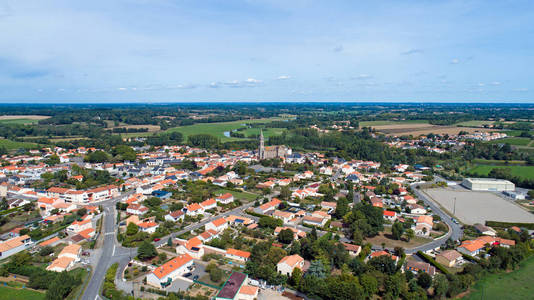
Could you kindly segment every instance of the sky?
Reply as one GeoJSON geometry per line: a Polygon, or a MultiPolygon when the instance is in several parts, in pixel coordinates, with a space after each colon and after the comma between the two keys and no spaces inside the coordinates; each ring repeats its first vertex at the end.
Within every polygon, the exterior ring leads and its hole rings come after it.
{"type": "Polygon", "coordinates": [[[339,1],[273,0],[269,1],[197,0],[98,0],[84,1],[0,0],[0,102],[19,103],[145,102],[250,101],[264,102],[283,101],[478,102],[513,102],[534,103],[534,3],[530,0],[500,1],[455,1],[423,0],[339,1]]]}

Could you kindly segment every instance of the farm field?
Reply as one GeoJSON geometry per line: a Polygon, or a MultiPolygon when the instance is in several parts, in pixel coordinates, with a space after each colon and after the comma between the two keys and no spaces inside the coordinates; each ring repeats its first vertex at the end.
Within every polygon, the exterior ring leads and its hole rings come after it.
{"type": "Polygon", "coordinates": [[[456,126],[471,127],[482,127],[486,125],[493,125],[494,123],[494,121],[481,120],[473,120],[469,121],[462,122],[455,124],[456,126]]]}
{"type": "Polygon", "coordinates": [[[526,211],[520,207],[492,192],[482,192],[472,191],[460,187],[456,188],[444,188],[428,189],[423,191],[448,211],[452,213],[455,205],[455,214],[458,219],[464,223],[471,225],[477,223],[484,224],[486,220],[493,221],[534,223],[534,215],[526,211]]]}
{"type": "MultiPolygon", "coordinates": [[[[267,138],[271,136],[281,135],[285,130],[284,128],[264,128],[263,130],[263,134],[265,138],[267,138]]],[[[248,128],[248,129],[238,132],[245,134],[245,136],[255,135],[259,135],[260,133],[260,128],[248,128]]]]}
{"type": "Polygon", "coordinates": [[[229,141],[244,140],[239,138],[225,137],[224,132],[244,127],[248,124],[259,123],[269,123],[267,122],[286,120],[282,118],[276,117],[274,118],[257,119],[249,120],[243,120],[228,122],[207,123],[203,123],[179,127],[169,129],[165,132],[173,132],[177,131],[182,133],[185,141],[189,135],[200,134],[209,134],[214,136],[218,138],[222,141],[229,141]]]}
{"type": "Polygon", "coordinates": [[[511,169],[511,174],[518,177],[530,179],[534,179],[534,166],[522,166],[518,165],[508,166],[484,165],[480,164],[468,170],[469,174],[472,174],[472,176],[482,176],[482,177],[486,176],[490,173],[492,169],[497,168],[506,168],[511,169]]]}
{"type": "Polygon", "coordinates": [[[410,135],[415,136],[426,135],[430,133],[438,134],[442,134],[457,135],[461,131],[465,131],[470,133],[477,132],[483,132],[496,131],[492,129],[480,128],[467,127],[449,126],[443,126],[426,124],[422,123],[414,124],[401,124],[373,126],[374,129],[387,135],[394,136],[410,135]]]}
{"type": "Polygon", "coordinates": [[[6,139],[1,139],[0,137],[0,147],[4,147],[9,150],[20,149],[20,148],[29,149],[37,148],[37,144],[33,143],[25,142],[18,142],[6,139]]]}
{"type": "Polygon", "coordinates": [[[4,286],[0,286],[0,300],[38,300],[45,299],[45,294],[33,290],[25,289],[18,289],[4,286]]]}
{"type": "Polygon", "coordinates": [[[359,126],[362,127],[371,127],[389,125],[393,126],[393,125],[414,124],[428,124],[428,121],[424,120],[412,120],[396,121],[380,120],[378,121],[365,121],[359,122],[359,126]]]}
{"type": "Polygon", "coordinates": [[[482,299],[488,300],[509,299],[532,299],[534,292],[534,285],[525,283],[533,282],[531,281],[534,276],[534,256],[532,256],[522,263],[519,269],[509,273],[490,274],[483,277],[470,289],[470,293],[466,295],[463,299],[469,300],[482,299]]]}

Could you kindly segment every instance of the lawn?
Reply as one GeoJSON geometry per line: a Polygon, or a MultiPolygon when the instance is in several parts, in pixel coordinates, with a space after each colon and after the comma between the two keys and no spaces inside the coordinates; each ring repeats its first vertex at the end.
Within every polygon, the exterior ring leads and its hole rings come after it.
{"type": "Polygon", "coordinates": [[[413,238],[408,242],[401,240],[396,240],[392,238],[391,233],[391,227],[385,227],[383,232],[381,232],[376,236],[370,238],[366,238],[364,241],[370,243],[375,246],[381,246],[383,242],[387,248],[401,247],[406,248],[413,248],[424,244],[433,240],[429,238],[419,237],[417,236],[413,238]]]}
{"type": "Polygon", "coordinates": [[[488,142],[491,144],[503,144],[503,143],[516,146],[527,146],[531,141],[532,140],[528,138],[514,137],[510,137],[503,139],[499,139],[488,142]]]}
{"type": "Polygon", "coordinates": [[[216,191],[215,194],[223,194],[228,192],[232,194],[236,200],[244,200],[249,202],[252,201],[257,200],[255,199],[259,196],[256,194],[248,192],[244,192],[236,191],[225,189],[220,189],[216,191]]]}
{"type": "Polygon", "coordinates": [[[274,121],[279,121],[284,119],[277,117],[271,118],[248,120],[243,120],[228,122],[206,123],[202,123],[191,125],[172,128],[167,130],[166,132],[172,132],[177,131],[182,133],[185,141],[189,135],[200,134],[209,134],[219,138],[222,142],[229,141],[244,140],[238,138],[228,137],[224,135],[224,132],[232,131],[232,130],[244,127],[248,124],[257,123],[268,123],[274,121]]]}
{"type": "Polygon", "coordinates": [[[6,139],[0,139],[0,147],[4,147],[9,150],[14,150],[22,148],[27,149],[33,149],[37,148],[37,144],[33,143],[25,142],[18,142],[6,139]]]}
{"type": "MultiPolygon", "coordinates": [[[[263,134],[265,138],[267,138],[271,136],[282,135],[282,133],[287,129],[283,128],[264,128],[263,130],[263,134]]],[[[260,128],[249,128],[238,132],[243,134],[247,137],[251,135],[259,135],[260,133],[260,128]]]]}
{"type": "Polygon", "coordinates": [[[515,165],[511,166],[506,166],[484,165],[478,165],[468,170],[470,171],[467,172],[473,176],[486,176],[490,173],[493,168],[507,168],[511,169],[511,174],[517,176],[530,179],[534,179],[534,166],[519,166],[515,165]]]}
{"type": "Polygon", "coordinates": [[[475,284],[471,289],[471,292],[463,298],[469,300],[482,299],[488,300],[495,299],[532,299],[534,294],[534,287],[531,283],[534,276],[534,255],[521,264],[519,269],[509,273],[505,273],[491,274],[484,277],[475,284]]]}
{"type": "Polygon", "coordinates": [[[1,287],[0,285],[0,300],[38,300],[45,299],[45,294],[33,290],[25,289],[19,289],[8,287],[2,285],[1,287]]]}

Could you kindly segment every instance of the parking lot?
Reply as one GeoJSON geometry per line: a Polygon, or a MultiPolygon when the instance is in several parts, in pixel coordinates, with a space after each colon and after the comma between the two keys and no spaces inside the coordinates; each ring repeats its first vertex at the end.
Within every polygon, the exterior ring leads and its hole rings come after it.
{"type": "Polygon", "coordinates": [[[453,214],[455,205],[455,216],[461,221],[466,224],[484,223],[485,221],[518,222],[530,223],[534,222],[534,215],[523,209],[509,200],[505,199],[496,193],[492,192],[487,192],[471,191],[466,189],[452,188],[439,188],[435,189],[430,189],[423,191],[448,211],[453,214]]]}

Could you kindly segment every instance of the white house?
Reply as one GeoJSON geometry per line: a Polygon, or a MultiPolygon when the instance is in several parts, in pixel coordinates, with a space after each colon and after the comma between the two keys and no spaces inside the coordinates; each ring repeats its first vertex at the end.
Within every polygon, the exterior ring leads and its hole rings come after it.
{"type": "Polygon", "coordinates": [[[161,288],[166,286],[179,277],[188,272],[190,267],[192,267],[193,263],[193,258],[187,254],[183,254],[176,257],[162,265],[157,268],[147,276],[147,283],[157,288],[161,288]]]}
{"type": "Polygon", "coordinates": [[[224,231],[227,227],[228,229],[228,223],[225,218],[220,218],[206,224],[205,227],[206,230],[210,230],[211,229],[217,232],[219,232],[224,231]]]}
{"type": "Polygon", "coordinates": [[[304,266],[304,259],[300,256],[296,254],[293,255],[287,256],[286,256],[280,260],[280,261],[277,265],[277,272],[282,275],[291,276],[292,272],[293,272],[294,268],[298,268],[302,270],[304,266]]]}
{"type": "Polygon", "coordinates": [[[169,213],[170,214],[165,215],[165,220],[175,222],[177,222],[184,219],[185,214],[183,211],[179,210],[178,211],[174,211],[169,213]]]}
{"type": "Polygon", "coordinates": [[[26,249],[31,243],[31,238],[27,235],[21,235],[23,236],[15,237],[13,238],[0,243],[0,259],[3,259],[26,249]]]}
{"type": "Polygon", "coordinates": [[[234,196],[230,193],[226,193],[219,196],[217,196],[215,200],[220,203],[223,204],[229,204],[233,202],[234,200],[234,196]]]}

